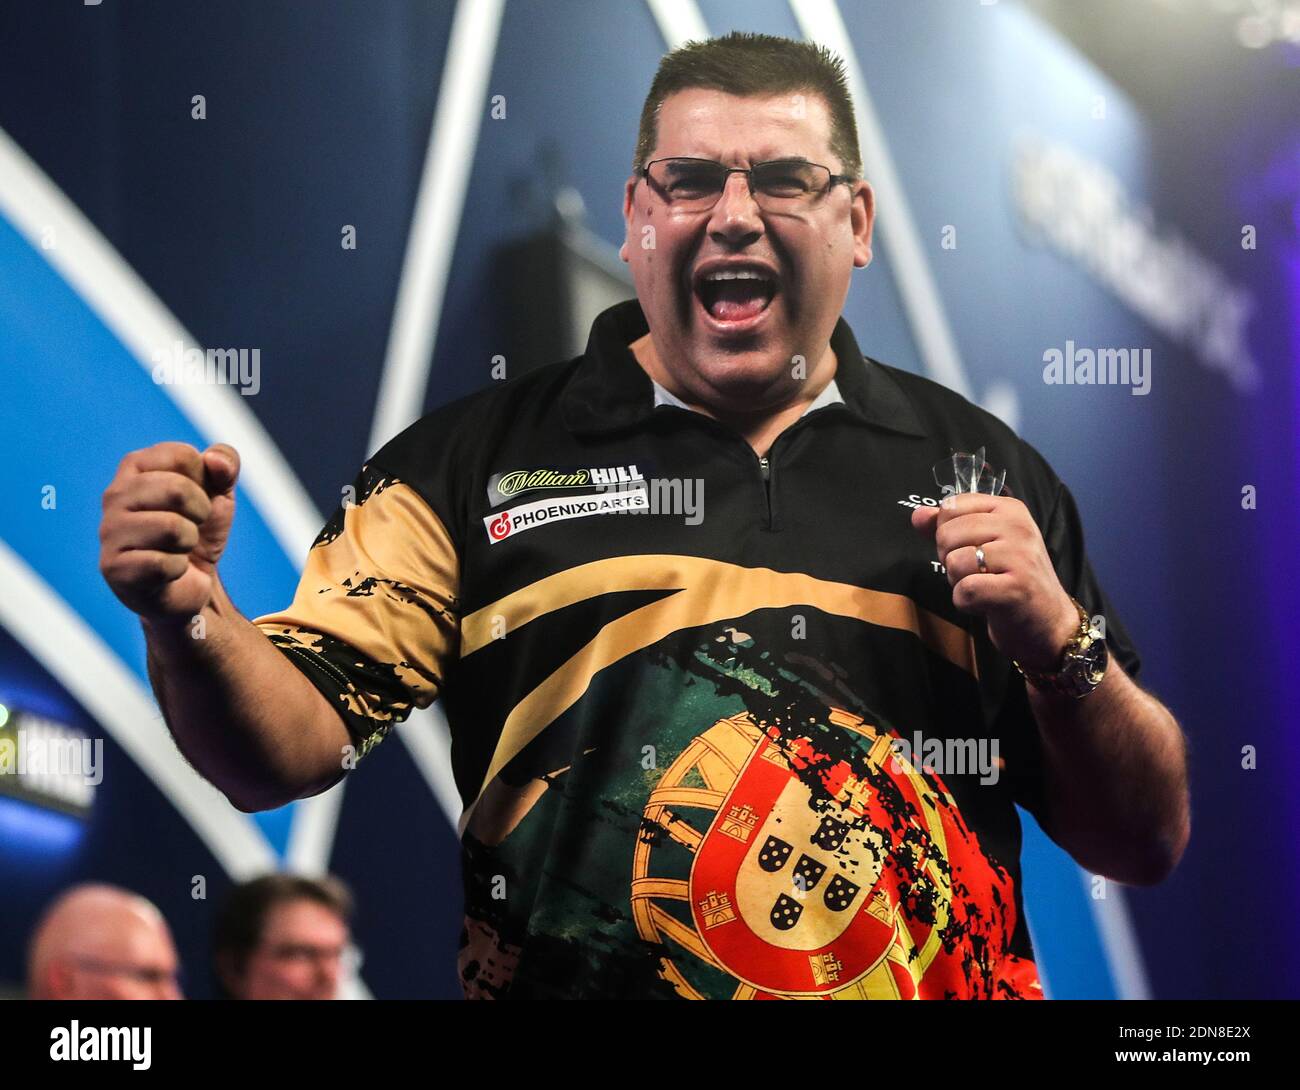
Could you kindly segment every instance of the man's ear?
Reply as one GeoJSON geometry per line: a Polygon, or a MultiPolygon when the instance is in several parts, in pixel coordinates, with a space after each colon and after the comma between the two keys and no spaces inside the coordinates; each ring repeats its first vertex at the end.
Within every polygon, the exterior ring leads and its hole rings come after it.
{"type": "Polygon", "coordinates": [[[62,960],[52,960],[45,966],[44,995],[49,998],[56,1000],[64,1000],[73,998],[75,992],[74,977],[75,971],[72,966],[62,960]]]}
{"type": "Polygon", "coordinates": [[[872,238],[875,216],[874,192],[870,184],[863,180],[853,183],[851,191],[851,222],[854,239],[854,267],[864,268],[869,265],[872,259],[872,238]]]}
{"type": "Polygon", "coordinates": [[[619,258],[626,263],[629,261],[629,244],[633,228],[632,225],[634,193],[638,178],[634,175],[626,182],[623,203],[623,215],[625,223],[625,238],[618,251],[619,258]]]}

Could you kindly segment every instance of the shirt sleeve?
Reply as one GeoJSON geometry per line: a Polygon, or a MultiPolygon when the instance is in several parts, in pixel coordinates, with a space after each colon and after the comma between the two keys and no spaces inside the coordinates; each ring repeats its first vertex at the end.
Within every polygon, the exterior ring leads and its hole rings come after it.
{"type": "MultiPolygon", "coordinates": [[[[1064,482],[1058,482],[1053,509],[1042,532],[1047,549],[1063,588],[1081,603],[1091,618],[1104,618],[1104,630],[1113,669],[1117,665],[1136,681],[1141,667],[1141,659],[1117,612],[1099,584],[1086,554],[1082,525],[1075,500],[1064,482]]],[[[1040,734],[1030,706],[1025,679],[1009,662],[1005,695],[992,728],[994,736],[1005,740],[1008,750],[1008,772],[1015,801],[1031,812],[1045,830],[1049,831],[1050,812],[1046,792],[1045,768],[1040,734]]]]}
{"type": "Polygon", "coordinates": [[[258,617],[252,621],[321,692],[340,713],[361,758],[416,707],[425,708],[438,696],[446,671],[459,649],[459,563],[454,544],[441,518],[413,487],[371,462],[360,470],[348,495],[313,543],[291,605],[282,611],[258,617]]]}

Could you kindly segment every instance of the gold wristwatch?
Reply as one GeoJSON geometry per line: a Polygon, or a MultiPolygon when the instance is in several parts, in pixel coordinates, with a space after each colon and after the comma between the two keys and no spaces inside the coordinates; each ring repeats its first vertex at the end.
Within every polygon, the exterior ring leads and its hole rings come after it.
{"type": "Polygon", "coordinates": [[[1108,650],[1104,637],[1092,627],[1092,622],[1083,606],[1071,596],[1071,600],[1079,612],[1080,626],[1064,647],[1058,668],[1052,672],[1042,672],[1025,669],[1013,660],[1014,664],[1028,682],[1040,690],[1054,692],[1077,699],[1088,695],[1099,685],[1105,674],[1109,660],[1108,650]]]}

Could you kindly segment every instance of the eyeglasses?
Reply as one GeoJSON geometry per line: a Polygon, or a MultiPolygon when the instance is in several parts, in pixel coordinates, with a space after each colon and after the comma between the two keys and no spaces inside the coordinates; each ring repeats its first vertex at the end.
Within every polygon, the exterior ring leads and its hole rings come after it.
{"type": "Polygon", "coordinates": [[[169,984],[181,990],[183,983],[183,975],[179,969],[175,970],[108,962],[86,957],[78,957],[71,960],[84,971],[96,974],[118,976],[133,980],[143,985],[156,988],[169,984]]]}
{"type": "Polygon", "coordinates": [[[340,947],[329,947],[300,944],[286,943],[271,946],[266,950],[269,957],[277,961],[294,963],[311,962],[339,962],[344,972],[356,972],[363,964],[363,954],[357,946],[350,944],[340,947]]]}
{"type": "Polygon", "coordinates": [[[673,210],[686,212],[710,210],[718,201],[732,173],[745,174],[751,196],[762,210],[776,212],[797,210],[811,205],[838,183],[853,181],[849,175],[834,174],[828,167],[798,159],[773,160],[756,164],[749,168],[728,167],[716,161],[687,157],[673,157],[651,161],[639,173],[673,210]]]}

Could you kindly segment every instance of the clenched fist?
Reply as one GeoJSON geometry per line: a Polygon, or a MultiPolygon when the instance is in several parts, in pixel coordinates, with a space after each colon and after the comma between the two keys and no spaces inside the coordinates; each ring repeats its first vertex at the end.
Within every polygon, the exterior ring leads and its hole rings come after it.
{"type": "Polygon", "coordinates": [[[922,506],[911,513],[914,529],[933,537],[938,558],[945,566],[955,608],[985,617],[991,642],[1006,656],[1032,669],[1051,671],[1059,665],[1062,650],[1079,625],[1078,611],[1059,579],[1041,533],[1027,506],[1015,497],[965,493],[947,497],[938,508],[922,506]],[[977,552],[981,547],[985,555],[985,571],[978,567],[977,552]]]}
{"type": "Polygon", "coordinates": [[[201,453],[192,446],[177,442],[165,442],[126,454],[103,496],[103,516],[100,528],[100,571],[116,595],[127,607],[148,620],[183,622],[200,613],[213,594],[215,567],[227,541],[234,515],[236,482],[240,466],[238,453],[228,444],[216,444],[201,453]]]}

